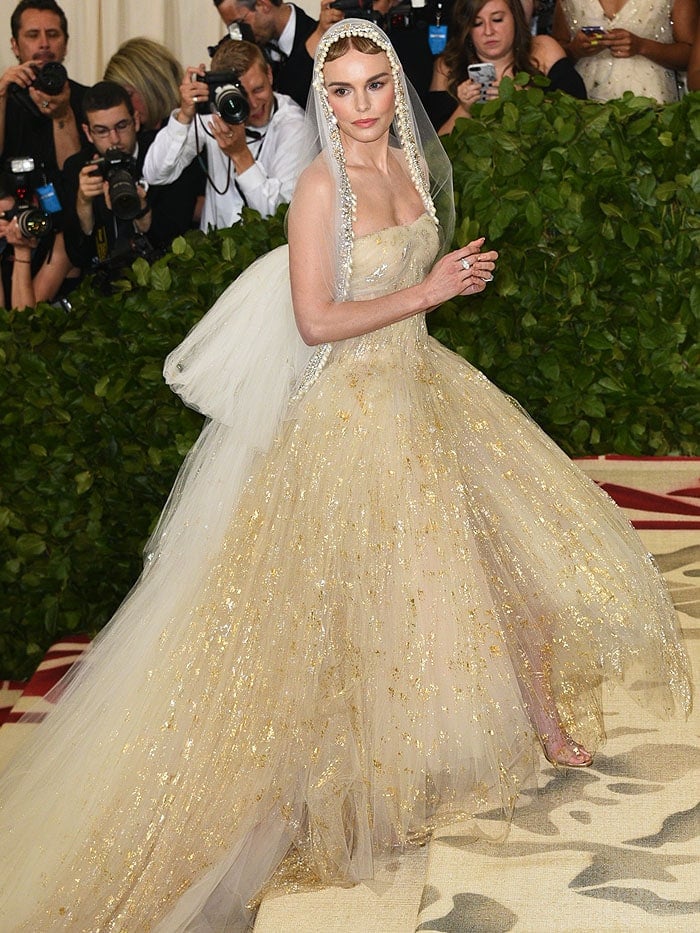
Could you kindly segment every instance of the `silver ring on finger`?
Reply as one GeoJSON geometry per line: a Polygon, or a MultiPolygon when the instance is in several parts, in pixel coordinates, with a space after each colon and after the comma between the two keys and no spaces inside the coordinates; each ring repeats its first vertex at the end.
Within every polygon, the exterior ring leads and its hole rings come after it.
{"type": "Polygon", "coordinates": [[[461,258],[460,262],[461,262],[462,267],[465,271],[469,271],[471,267],[471,263],[469,262],[467,258],[461,258]]]}

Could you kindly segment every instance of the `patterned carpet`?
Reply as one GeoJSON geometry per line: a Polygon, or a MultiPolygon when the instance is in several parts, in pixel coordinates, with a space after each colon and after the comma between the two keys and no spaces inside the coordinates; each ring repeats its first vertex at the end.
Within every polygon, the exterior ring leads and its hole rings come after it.
{"type": "MultiPolygon", "coordinates": [[[[507,842],[496,845],[476,841],[452,826],[435,836],[429,845],[380,866],[373,882],[349,888],[271,897],[262,902],[254,933],[413,933],[417,931],[447,931],[451,933],[547,933],[557,931],[700,931],[698,884],[700,813],[698,771],[700,767],[700,700],[689,722],[662,723],[646,715],[620,692],[606,694],[607,743],[590,770],[557,770],[544,763],[537,790],[521,800],[507,842]]],[[[696,673],[700,668],[700,461],[599,458],[579,463],[624,508],[669,581],[696,673]]],[[[28,685],[0,682],[0,766],[32,726],[16,723],[19,713],[31,709],[39,718],[43,693],[84,649],[84,640],[69,640],[54,647],[28,685]]]]}

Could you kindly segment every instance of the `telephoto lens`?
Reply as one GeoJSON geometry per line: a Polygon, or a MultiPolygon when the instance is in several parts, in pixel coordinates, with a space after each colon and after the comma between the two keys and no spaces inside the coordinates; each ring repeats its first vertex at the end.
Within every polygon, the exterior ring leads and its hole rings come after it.
{"type": "Polygon", "coordinates": [[[116,217],[123,220],[134,220],[141,212],[141,205],[139,196],[136,186],[136,164],[133,158],[118,148],[114,147],[107,150],[102,158],[96,161],[96,166],[108,183],[109,196],[112,210],[116,217]]]}
{"type": "Polygon", "coordinates": [[[61,92],[68,78],[67,72],[64,66],[58,62],[47,62],[38,69],[34,82],[34,87],[44,93],[50,96],[56,96],[61,92]]]}
{"type": "Polygon", "coordinates": [[[28,207],[20,207],[5,213],[5,218],[9,220],[16,216],[19,231],[22,236],[26,238],[41,238],[47,236],[52,230],[52,223],[51,216],[46,212],[40,208],[30,206],[28,207]]]}
{"type": "Polygon", "coordinates": [[[217,89],[215,95],[215,105],[220,116],[227,123],[233,125],[243,124],[249,115],[250,110],[248,101],[246,95],[236,85],[226,85],[217,89]]]}

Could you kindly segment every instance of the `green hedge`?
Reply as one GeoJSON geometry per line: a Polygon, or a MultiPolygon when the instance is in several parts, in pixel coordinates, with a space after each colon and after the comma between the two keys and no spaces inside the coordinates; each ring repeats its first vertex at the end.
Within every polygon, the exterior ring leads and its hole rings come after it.
{"type": "Polygon", "coordinates": [[[0,312],[0,582],[4,596],[0,610],[0,676],[26,677],[48,646],[60,635],[80,631],[95,632],[108,620],[139,573],[143,545],[161,509],[182,459],[201,428],[202,417],[184,407],[162,381],[163,360],[230,282],[259,255],[284,241],[283,210],[267,223],[250,211],[241,227],[205,235],[194,231],[176,242],[172,253],[150,266],[140,258],[126,274],[114,295],[105,297],[86,283],[71,296],[72,312],[43,305],[34,312],[0,312]]]}
{"type": "Polygon", "coordinates": [[[700,94],[687,95],[680,103],[663,108],[631,95],[604,105],[559,95],[552,101],[538,88],[522,94],[510,82],[499,100],[482,106],[476,119],[461,121],[446,142],[454,166],[459,242],[483,233],[501,253],[496,280],[481,301],[453,301],[430,316],[434,335],[474,363],[506,391],[515,396],[568,453],[697,454],[700,449],[700,273],[700,94]]]}
{"type": "MultiPolygon", "coordinates": [[[[459,243],[483,232],[501,253],[496,280],[482,297],[451,302],[429,317],[432,331],[519,399],[569,453],[697,453],[700,422],[698,236],[700,94],[661,110],[633,97],[607,106],[557,96],[546,100],[536,88],[525,94],[506,86],[502,100],[484,105],[477,119],[461,123],[446,143],[455,166],[459,243]]],[[[4,597],[0,611],[0,675],[25,677],[55,638],[75,631],[95,632],[106,622],[139,573],[142,546],[159,513],[179,465],[202,423],[162,384],[162,360],[238,273],[259,255],[284,241],[283,208],[268,222],[247,211],[242,225],[205,236],[195,231],[173,243],[173,251],[150,267],[139,259],[107,298],[86,282],[73,296],[71,313],[44,305],[33,312],[0,312],[0,576],[4,597]]]]}

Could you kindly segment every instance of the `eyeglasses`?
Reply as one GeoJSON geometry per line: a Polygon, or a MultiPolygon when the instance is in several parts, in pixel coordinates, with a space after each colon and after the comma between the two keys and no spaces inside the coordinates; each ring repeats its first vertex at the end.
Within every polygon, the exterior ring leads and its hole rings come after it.
{"type": "Polygon", "coordinates": [[[229,29],[238,25],[247,23],[249,17],[254,11],[254,7],[249,7],[243,4],[238,4],[242,15],[237,18],[230,21],[227,25],[229,29]]]}
{"type": "Polygon", "coordinates": [[[92,135],[98,138],[105,138],[115,131],[119,135],[123,134],[135,124],[133,118],[128,118],[120,121],[111,127],[99,125],[92,126],[90,129],[92,135]]]}

